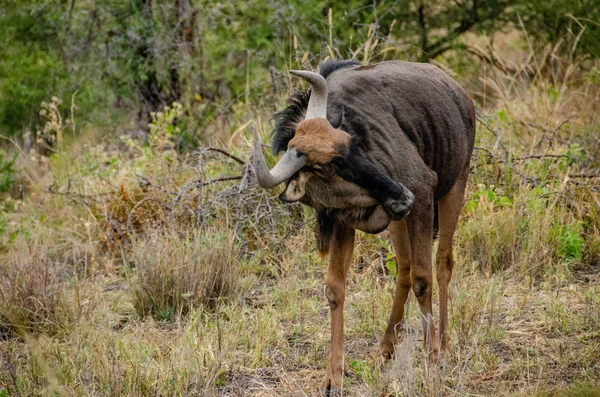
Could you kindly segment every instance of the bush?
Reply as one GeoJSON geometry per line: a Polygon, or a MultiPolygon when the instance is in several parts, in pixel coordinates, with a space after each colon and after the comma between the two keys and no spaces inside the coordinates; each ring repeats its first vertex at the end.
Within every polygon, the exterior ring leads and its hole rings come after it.
{"type": "Polygon", "coordinates": [[[130,279],[130,290],[136,312],[142,317],[150,315],[158,320],[171,321],[197,307],[213,308],[220,298],[226,295],[233,289],[236,273],[235,264],[236,258],[231,237],[225,233],[212,230],[189,232],[182,236],[170,230],[164,234],[155,233],[142,238],[133,239],[130,258],[137,271],[137,276],[130,279]]]}
{"type": "Polygon", "coordinates": [[[20,238],[15,244],[15,249],[10,252],[8,260],[0,266],[0,339],[22,335],[26,333],[42,333],[50,335],[54,335],[66,330],[73,321],[76,313],[72,308],[62,280],[64,272],[57,262],[50,259],[47,248],[38,243],[28,244],[20,238]]]}

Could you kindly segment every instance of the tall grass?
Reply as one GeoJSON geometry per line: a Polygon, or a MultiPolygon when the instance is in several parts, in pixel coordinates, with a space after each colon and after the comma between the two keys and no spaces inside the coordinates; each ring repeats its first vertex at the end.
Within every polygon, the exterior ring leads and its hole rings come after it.
{"type": "Polygon", "coordinates": [[[20,238],[15,243],[15,249],[11,250],[7,261],[0,265],[0,339],[11,337],[23,337],[30,333],[39,333],[53,335],[64,333],[72,326],[76,316],[76,311],[71,298],[65,288],[66,278],[70,276],[72,270],[50,256],[47,247],[48,242],[36,240],[27,243],[24,238],[20,238]]]}
{"type": "Polygon", "coordinates": [[[180,234],[172,230],[151,233],[133,240],[130,252],[127,256],[128,265],[135,267],[136,272],[130,281],[130,292],[134,308],[141,317],[150,315],[159,320],[173,320],[188,313],[194,308],[214,308],[219,299],[226,297],[234,288],[237,275],[236,266],[237,256],[231,236],[225,231],[209,229],[186,232],[180,234]]]}

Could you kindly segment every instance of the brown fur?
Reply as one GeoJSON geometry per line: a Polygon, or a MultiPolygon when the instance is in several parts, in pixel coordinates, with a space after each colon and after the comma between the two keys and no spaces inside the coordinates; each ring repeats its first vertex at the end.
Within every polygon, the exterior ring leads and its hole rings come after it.
{"type": "Polygon", "coordinates": [[[330,251],[330,264],[325,282],[325,294],[330,307],[331,329],[331,349],[329,355],[327,373],[323,385],[324,390],[330,395],[335,389],[343,391],[343,381],[342,374],[344,367],[344,312],[343,314],[344,307],[346,284],[346,280],[352,257],[355,233],[354,229],[350,228],[339,223],[334,226],[332,241],[332,247],[330,251]]]}
{"type": "Polygon", "coordinates": [[[390,359],[394,352],[394,347],[396,343],[398,334],[402,332],[404,315],[404,306],[412,286],[410,276],[410,265],[411,259],[410,242],[406,220],[393,222],[389,227],[390,233],[396,255],[397,276],[396,277],[396,288],[391,311],[387,327],[380,343],[380,353],[386,359],[390,359]]]}
{"type": "Polygon", "coordinates": [[[315,118],[301,122],[298,126],[295,136],[289,141],[288,148],[294,148],[307,157],[307,165],[324,164],[331,162],[336,157],[344,156],[348,151],[350,143],[350,135],[339,129],[333,128],[327,120],[315,118]]]}

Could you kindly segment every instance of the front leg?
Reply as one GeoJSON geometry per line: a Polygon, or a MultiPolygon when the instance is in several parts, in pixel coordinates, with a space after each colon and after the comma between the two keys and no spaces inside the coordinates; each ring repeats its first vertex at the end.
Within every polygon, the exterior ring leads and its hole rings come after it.
{"type": "Polygon", "coordinates": [[[402,184],[395,181],[380,171],[369,159],[357,152],[352,152],[350,157],[339,157],[334,162],[337,166],[339,175],[344,179],[357,185],[367,190],[369,194],[379,202],[391,220],[401,220],[409,213],[414,202],[414,194],[402,184]]]}
{"type": "Polygon", "coordinates": [[[425,350],[429,357],[430,362],[436,362],[438,353],[438,340],[436,335],[432,309],[432,258],[434,205],[432,193],[429,197],[423,193],[416,202],[415,207],[406,220],[409,234],[411,259],[410,264],[410,276],[412,289],[419,304],[424,334],[423,339],[425,350]]]}
{"type": "Polygon", "coordinates": [[[328,361],[328,367],[323,384],[323,388],[326,395],[341,395],[343,390],[344,348],[344,324],[343,313],[345,297],[346,279],[352,256],[354,244],[355,230],[344,225],[336,221],[330,247],[330,259],[327,276],[325,282],[325,293],[330,307],[331,323],[331,346],[328,361]]]}

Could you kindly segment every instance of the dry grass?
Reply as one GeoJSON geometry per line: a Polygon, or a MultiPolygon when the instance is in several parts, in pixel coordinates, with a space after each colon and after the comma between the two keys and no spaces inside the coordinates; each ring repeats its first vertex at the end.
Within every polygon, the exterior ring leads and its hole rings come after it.
{"type": "Polygon", "coordinates": [[[150,315],[159,320],[171,320],[186,314],[194,308],[207,307],[214,307],[219,299],[226,296],[234,287],[237,276],[235,262],[237,257],[231,238],[220,231],[208,229],[179,234],[171,230],[161,234],[155,232],[132,241],[131,253],[127,255],[128,265],[136,267],[136,275],[129,281],[131,297],[136,312],[142,317],[150,315]]]}
{"type": "MultiPolygon", "coordinates": [[[[179,155],[174,149],[170,125],[179,110],[176,106],[155,117],[147,145],[128,136],[39,159],[41,166],[22,160],[30,180],[28,198],[3,202],[0,292],[0,393],[11,395],[211,395],[295,396],[316,395],[328,353],[329,315],[322,288],[327,262],[315,253],[312,232],[314,219],[309,209],[283,204],[254,185],[251,168],[245,163],[250,149],[242,128],[223,152],[207,149],[179,155]]],[[[597,395],[600,382],[600,178],[595,177],[600,159],[597,132],[598,88],[573,60],[558,60],[547,54],[538,54],[538,65],[546,65],[527,79],[485,69],[475,84],[466,84],[482,106],[466,207],[456,235],[456,266],[451,288],[451,351],[437,367],[429,367],[423,356],[418,306],[411,296],[407,306],[405,335],[392,362],[384,364],[373,358],[392,303],[394,258],[387,235],[359,235],[348,285],[346,319],[347,395],[410,396],[523,395],[597,395]]],[[[239,116],[241,127],[252,117],[260,133],[266,137],[268,110],[245,108],[239,116]]]]}
{"type": "Polygon", "coordinates": [[[49,254],[46,243],[38,240],[26,242],[24,238],[19,238],[5,263],[0,267],[0,339],[5,339],[14,336],[22,337],[28,333],[40,333],[52,335],[57,335],[67,330],[72,324],[76,314],[70,299],[64,288],[64,282],[70,272],[74,270],[55,260],[49,254]]]}

